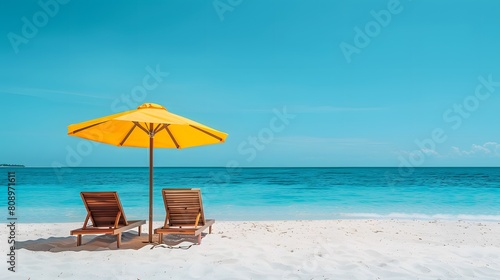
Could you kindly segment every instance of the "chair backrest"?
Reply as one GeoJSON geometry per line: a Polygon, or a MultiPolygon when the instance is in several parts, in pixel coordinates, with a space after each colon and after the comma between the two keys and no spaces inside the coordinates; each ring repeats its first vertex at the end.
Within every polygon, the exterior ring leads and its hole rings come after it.
{"type": "Polygon", "coordinates": [[[166,210],[166,216],[165,225],[174,226],[194,226],[199,213],[200,214],[198,222],[199,227],[205,225],[205,218],[203,208],[201,193],[200,189],[163,189],[162,194],[166,210]]]}
{"type": "Polygon", "coordinates": [[[118,225],[124,226],[128,224],[120,201],[117,192],[81,192],[81,196],[91,220],[94,227],[113,227],[118,213],[122,213],[121,214],[118,225]]]}

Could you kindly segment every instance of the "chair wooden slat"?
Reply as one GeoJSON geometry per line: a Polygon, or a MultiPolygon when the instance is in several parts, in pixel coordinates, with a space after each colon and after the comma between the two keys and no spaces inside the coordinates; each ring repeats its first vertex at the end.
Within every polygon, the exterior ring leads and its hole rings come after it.
{"type": "Polygon", "coordinates": [[[202,201],[201,192],[199,189],[163,189],[162,192],[166,213],[164,227],[155,229],[155,233],[159,234],[159,242],[162,243],[164,234],[188,234],[198,236],[198,243],[201,244],[201,233],[208,227],[211,234],[212,226],[215,220],[205,220],[202,201]],[[198,220],[198,226],[195,225],[198,220]]]}
{"type": "Polygon", "coordinates": [[[141,220],[127,221],[123,208],[116,192],[82,192],[81,196],[88,213],[82,228],[77,229],[70,231],[70,235],[77,235],[77,246],[81,245],[81,236],[84,234],[109,234],[116,235],[117,239],[117,247],[120,248],[121,232],[137,227],[138,227],[138,235],[141,235],[141,226],[145,224],[145,220],[141,220]],[[92,226],[88,226],[86,222],[90,219],[92,226]]]}

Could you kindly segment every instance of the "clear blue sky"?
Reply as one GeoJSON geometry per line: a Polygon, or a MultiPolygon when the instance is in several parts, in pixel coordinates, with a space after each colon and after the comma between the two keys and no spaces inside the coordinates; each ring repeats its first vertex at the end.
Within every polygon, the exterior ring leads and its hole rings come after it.
{"type": "Polygon", "coordinates": [[[237,0],[203,1],[85,1],[41,0],[42,6],[35,1],[1,1],[0,6],[0,92],[1,96],[0,163],[15,163],[33,166],[50,166],[56,163],[66,166],[148,166],[147,149],[121,148],[100,144],[82,152],[83,140],[67,136],[67,125],[103,116],[147,102],[161,103],[171,111],[228,133],[225,144],[179,150],[156,149],[156,166],[224,166],[230,162],[243,166],[398,166],[411,159],[414,166],[500,166],[500,160],[500,35],[500,1],[320,1],[237,0]],[[144,92],[137,91],[146,78],[149,89],[144,92]],[[276,111],[288,113],[290,118],[277,118],[276,111]],[[155,81],[149,72],[159,71],[155,81]],[[419,147],[416,142],[430,139],[419,147]],[[120,98],[131,98],[128,104],[120,98]]]}

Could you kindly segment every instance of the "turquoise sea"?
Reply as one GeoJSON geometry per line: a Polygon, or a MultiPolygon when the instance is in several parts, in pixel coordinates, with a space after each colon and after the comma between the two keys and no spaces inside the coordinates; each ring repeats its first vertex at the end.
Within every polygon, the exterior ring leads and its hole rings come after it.
{"type": "MultiPolygon", "coordinates": [[[[161,196],[161,188],[201,188],[207,217],[219,220],[268,220],[376,218],[459,219],[500,221],[500,168],[416,168],[410,172],[396,168],[247,168],[237,169],[215,168],[180,168],[162,167],[155,168],[154,219],[160,221],[164,219],[165,212],[161,196]]],[[[7,187],[7,171],[16,172],[16,215],[19,222],[82,222],[86,213],[79,194],[82,191],[118,191],[128,219],[148,219],[148,167],[140,168],[4,168],[0,169],[7,187]]],[[[7,214],[7,192],[5,187],[2,202],[3,211],[7,214]]]]}

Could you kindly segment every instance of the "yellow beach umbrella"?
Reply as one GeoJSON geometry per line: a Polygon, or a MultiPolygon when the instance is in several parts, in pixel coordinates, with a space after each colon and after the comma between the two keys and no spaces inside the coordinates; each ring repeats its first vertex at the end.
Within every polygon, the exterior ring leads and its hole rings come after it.
{"type": "Polygon", "coordinates": [[[161,105],[150,103],[145,103],[136,109],[68,126],[68,135],[75,136],[98,142],[119,146],[140,147],[149,147],[150,151],[149,207],[149,242],[152,243],[153,201],[153,148],[175,148],[180,149],[189,147],[221,143],[225,141],[227,134],[191,120],[169,112],[161,105]]]}

